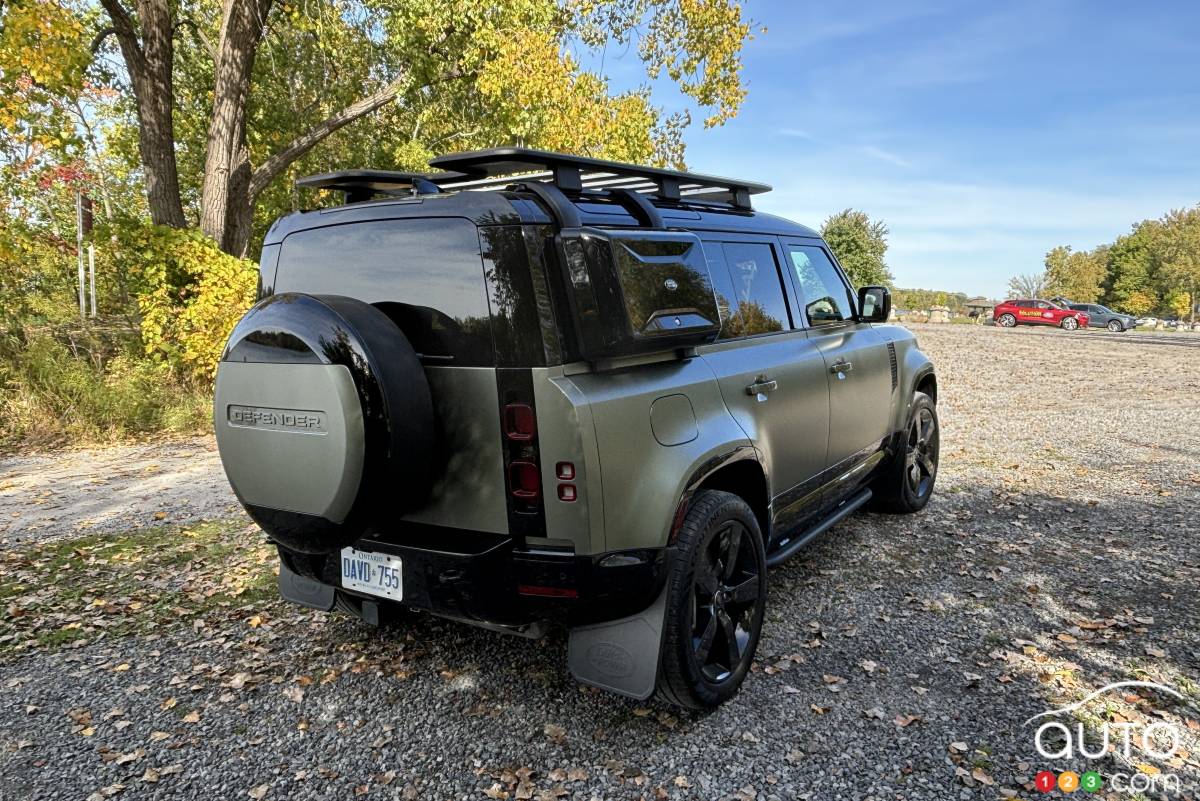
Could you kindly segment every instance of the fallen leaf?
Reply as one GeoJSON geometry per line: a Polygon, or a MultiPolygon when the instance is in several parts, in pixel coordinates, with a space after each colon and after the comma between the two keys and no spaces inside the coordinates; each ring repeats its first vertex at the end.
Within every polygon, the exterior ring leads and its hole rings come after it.
{"type": "Polygon", "coordinates": [[[976,767],[971,772],[972,778],[984,785],[991,786],[995,784],[995,780],[980,767],[976,767]]]}
{"type": "Polygon", "coordinates": [[[269,784],[265,783],[257,786],[247,791],[248,796],[255,801],[259,801],[266,796],[269,789],[269,784]]]}
{"type": "Polygon", "coordinates": [[[201,716],[198,710],[192,710],[182,717],[182,722],[187,723],[195,723],[199,722],[201,716]]]}
{"type": "Polygon", "coordinates": [[[543,732],[552,742],[560,744],[567,739],[566,731],[562,726],[548,722],[543,728],[543,732]]]}
{"type": "Polygon", "coordinates": [[[282,689],[282,694],[288,699],[296,703],[302,703],[305,693],[305,691],[298,686],[289,686],[282,689]]]}
{"type": "Polygon", "coordinates": [[[952,752],[965,753],[969,750],[967,743],[962,741],[955,741],[950,744],[949,748],[952,752]]]}

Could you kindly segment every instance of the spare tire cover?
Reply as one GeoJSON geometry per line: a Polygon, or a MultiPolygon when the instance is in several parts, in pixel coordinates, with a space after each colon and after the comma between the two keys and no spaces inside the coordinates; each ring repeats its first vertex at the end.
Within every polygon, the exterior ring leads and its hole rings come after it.
{"type": "Polygon", "coordinates": [[[352,543],[383,514],[393,518],[419,505],[428,496],[434,441],[434,418],[429,388],[420,360],[401,331],[383,312],[367,303],[345,297],[281,292],[255,305],[234,328],[217,369],[214,410],[217,444],[228,479],[249,514],[280,546],[303,553],[329,553],[352,543]]]}

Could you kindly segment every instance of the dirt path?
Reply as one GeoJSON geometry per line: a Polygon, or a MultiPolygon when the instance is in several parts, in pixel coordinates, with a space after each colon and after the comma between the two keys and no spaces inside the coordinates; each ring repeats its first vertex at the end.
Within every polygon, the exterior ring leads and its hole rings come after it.
{"type": "Polygon", "coordinates": [[[214,439],[207,437],[15,457],[0,461],[0,544],[10,545],[98,531],[130,529],[159,522],[182,522],[227,516],[239,509],[221,468],[214,439]]]}

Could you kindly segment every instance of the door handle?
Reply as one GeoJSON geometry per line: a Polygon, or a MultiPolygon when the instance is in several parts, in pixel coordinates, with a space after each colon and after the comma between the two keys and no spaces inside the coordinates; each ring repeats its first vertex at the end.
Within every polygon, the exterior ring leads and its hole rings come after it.
{"type": "Polygon", "coordinates": [[[852,363],[848,361],[842,360],[833,364],[830,368],[830,372],[834,374],[841,373],[849,373],[852,369],[852,363]]]}
{"type": "Polygon", "coordinates": [[[776,389],[778,385],[776,381],[764,375],[759,375],[754,382],[746,387],[746,394],[753,396],[768,393],[776,389]]]}

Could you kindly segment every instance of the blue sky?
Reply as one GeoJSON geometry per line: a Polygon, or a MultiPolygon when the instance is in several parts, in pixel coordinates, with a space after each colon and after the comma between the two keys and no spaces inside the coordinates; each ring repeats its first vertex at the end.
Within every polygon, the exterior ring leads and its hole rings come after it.
{"type": "MultiPolygon", "coordinates": [[[[710,131],[695,123],[687,138],[691,169],[767,181],[775,191],[755,199],[757,207],[815,227],[831,213],[852,206],[886,222],[891,230],[888,260],[898,285],[1002,296],[1010,275],[1040,271],[1045,250],[1062,243],[1083,250],[1122,235],[1135,222],[1200,200],[1200,4],[1091,2],[969,3],[747,2],[746,14],[769,30],[749,44],[743,56],[749,95],[737,119],[710,131]]],[[[618,54],[610,45],[604,68],[616,87],[645,80],[635,53],[618,54]]],[[[654,98],[670,112],[685,101],[660,80],[654,98]]]]}

